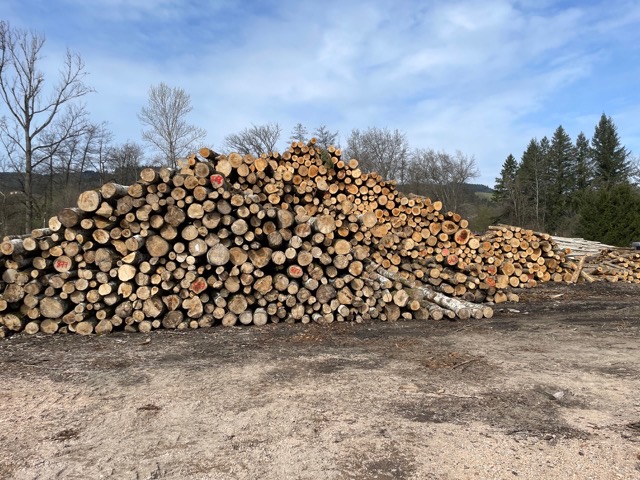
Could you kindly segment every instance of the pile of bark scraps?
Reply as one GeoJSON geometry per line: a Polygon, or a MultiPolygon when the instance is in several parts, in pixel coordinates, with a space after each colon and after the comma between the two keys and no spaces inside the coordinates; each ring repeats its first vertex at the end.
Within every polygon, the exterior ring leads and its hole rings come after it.
{"type": "Polygon", "coordinates": [[[76,207],[65,209],[49,221],[48,227],[20,237],[6,238],[0,245],[3,263],[0,305],[0,336],[11,332],[100,334],[118,330],[146,332],[158,328],[178,329],[287,322],[318,322],[445,318],[479,318],[492,316],[492,309],[481,302],[500,301],[512,281],[500,281],[514,262],[500,260],[494,247],[492,255],[468,229],[468,222],[453,212],[443,212],[441,202],[398,193],[394,183],[360,170],[356,159],[343,160],[339,149],[322,150],[310,144],[294,143],[284,154],[271,153],[260,156],[220,155],[206,148],[189,158],[179,170],[144,168],[137,183],[127,186],[109,183],[80,195],[76,207]]]}

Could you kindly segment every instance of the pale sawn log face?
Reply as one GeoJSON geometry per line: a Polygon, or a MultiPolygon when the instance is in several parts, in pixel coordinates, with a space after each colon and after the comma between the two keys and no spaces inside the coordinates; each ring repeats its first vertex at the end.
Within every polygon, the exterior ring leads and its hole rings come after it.
{"type": "Polygon", "coordinates": [[[134,185],[105,184],[99,189],[81,193],[76,206],[64,209],[49,221],[48,228],[34,230],[31,235],[4,239],[0,244],[3,265],[0,322],[4,336],[9,332],[103,334],[116,330],[147,332],[156,328],[183,329],[217,325],[263,325],[269,322],[393,321],[402,318],[481,318],[494,312],[481,302],[515,301],[518,296],[506,289],[533,286],[540,281],[592,281],[596,275],[634,281],[638,276],[622,264],[640,264],[638,257],[610,258],[605,269],[584,261],[571,262],[549,237],[516,227],[494,226],[483,236],[472,235],[467,221],[454,212],[444,212],[441,201],[399,193],[394,184],[373,173],[362,173],[355,159],[342,159],[340,150],[332,147],[326,151],[298,141],[282,154],[222,156],[205,147],[175,170],[145,168],[134,185]]]}

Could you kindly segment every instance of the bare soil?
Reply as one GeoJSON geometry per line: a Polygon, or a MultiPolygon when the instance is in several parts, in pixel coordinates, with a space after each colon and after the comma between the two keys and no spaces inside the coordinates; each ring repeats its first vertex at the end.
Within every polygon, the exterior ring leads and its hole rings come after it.
{"type": "Polygon", "coordinates": [[[0,478],[31,479],[467,479],[640,479],[640,287],[601,282],[593,285],[549,285],[523,292],[520,304],[502,304],[493,319],[463,322],[417,322],[316,325],[268,325],[264,327],[225,328],[84,337],[76,336],[16,336],[0,342],[0,478]]]}

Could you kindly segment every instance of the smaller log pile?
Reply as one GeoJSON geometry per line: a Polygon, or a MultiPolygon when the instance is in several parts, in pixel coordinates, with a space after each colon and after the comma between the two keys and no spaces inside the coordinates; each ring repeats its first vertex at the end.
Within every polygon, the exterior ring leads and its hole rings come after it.
{"type": "Polygon", "coordinates": [[[621,249],[607,249],[603,250],[597,255],[586,256],[581,257],[579,268],[579,272],[580,278],[589,283],[596,281],[621,282],[632,283],[640,283],[640,253],[632,249],[621,249]]]}
{"type": "Polygon", "coordinates": [[[482,260],[478,263],[488,276],[488,282],[495,282],[496,294],[493,299],[497,304],[507,300],[515,301],[513,297],[509,298],[503,291],[508,288],[529,288],[534,287],[539,283],[552,281],[556,282],[571,281],[573,268],[566,263],[564,253],[557,245],[550,235],[514,226],[505,225],[489,226],[488,231],[480,237],[480,245],[477,251],[482,260]]]}
{"type": "Polygon", "coordinates": [[[594,241],[591,241],[580,238],[559,237],[554,235],[553,239],[559,249],[565,252],[566,258],[579,261],[581,256],[597,256],[604,250],[614,250],[616,247],[598,242],[594,241]]]}
{"type": "MultiPolygon", "coordinates": [[[[489,227],[489,231],[481,237],[482,244],[479,250],[484,258],[485,270],[494,274],[494,269],[485,265],[498,263],[495,278],[497,288],[507,285],[516,288],[528,288],[547,281],[573,283],[584,281],[590,283],[600,280],[614,282],[640,283],[640,253],[633,249],[612,247],[598,242],[575,238],[556,237],[543,233],[539,233],[513,226],[500,225],[489,227]]],[[[498,304],[505,298],[503,292],[497,292],[498,304]]],[[[514,300],[513,294],[509,300],[514,300]]]]}

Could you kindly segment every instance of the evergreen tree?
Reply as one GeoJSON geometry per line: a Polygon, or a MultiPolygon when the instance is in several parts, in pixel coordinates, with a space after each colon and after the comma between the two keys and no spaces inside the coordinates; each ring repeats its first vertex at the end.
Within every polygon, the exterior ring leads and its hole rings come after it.
{"type": "Polygon", "coordinates": [[[325,150],[327,150],[329,146],[339,147],[337,139],[339,133],[338,131],[332,132],[323,124],[316,128],[313,133],[316,139],[316,145],[325,150]]]}
{"type": "Polygon", "coordinates": [[[297,142],[302,142],[306,144],[308,141],[308,132],[306,128],[300,122],[294,126],[290,138],[290,143],[297,142]]]}
{"type": "Polygon", "coordinates": [[[589,141],[584,133],[580,132],[576,139],[575,150],[574,169],[572,173],[574,180],[574,193],[584,191],[591,183],[594,177],[594,171],[592,157],[592,152],[590,146],[589,141]]]}
{"type": "Polygon", "coordinates": [[[573,164],[575,156],[573,145],[570,137],[561,125],[554,132],[550,145],[547,159],[548,163],[549,181],[546,201],[547,209],[547,220],[546,225],[548,230],[555,231],[563,220],[571,216],[570,207],[570,195],[574,189],[574,178],[572,173],[575,169],[573,164]]]}
{"type": "Polygon", "coordinates": [[[518,162],[512,154],[509,155],[503,164],[500,174],[495,180],[493,199],[495,203],[503,203],[509,199],[509,192],[511,187],[515,181],[518,168],[518,162]]]}
{"type": "Polygon", "coordinates": [[[627,183],[619,183],[608,188],[594,189],[584,193],[581,212],[581,222],[577,233],[582,237],[615,246],[628,246],[633,241],[640,239],[640,193],[637,188],[627,183]]]}
{"type": "Polygon", "coordinates": [[[522,198],[520,190],[520,182],[518,176],[519,163],[511,153],[504,162],[499,176],[495,181],[493,200],[504,209],[501,215],[508,223],[519,225],[522,221],[522,198]]]}
{"type": "Polygon", "coordinates": [[[553,179],[554,174],[550,160],[551,143],[546,135],[540,141],[541,167],[542,172],[541,181],[541,194],[540,217],[540,228],[544,231],[550,230],[547,224],[550,214],[553,179]]]}
{"type": "Polygon", "coordinates": [[[633,169],[629,153],[621,143],[616,127],[611,118],[603,113],[592,137],[590,153],[593,171],[593,179],[590,186],[581,194],[580,203],[581,218],[578,233],[588,239],[596,240],[613,245],[626,246],[632,241],[640,239],[640,193],[630,182],[633,169]]]}
{"type": "Polygon", "coordinates": [[[550,151],[551,145],[549,140],[547,136],[544,136],[540,141],[539,143],[541,155],[546,158],[550,151]]]}
{"type": "Polygon", "coordinates": [[[595,128],[594,136],[591,141],[592,149],[592,157],[594,162],[595,172],[595,182],[596,186],[605,188],[617,184],[628,182],[632,170],[629,158],[629,153],[621,143],[617,132],[617,128],[612,119],[603,113],[598,124],[595,128]]]}

